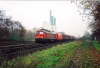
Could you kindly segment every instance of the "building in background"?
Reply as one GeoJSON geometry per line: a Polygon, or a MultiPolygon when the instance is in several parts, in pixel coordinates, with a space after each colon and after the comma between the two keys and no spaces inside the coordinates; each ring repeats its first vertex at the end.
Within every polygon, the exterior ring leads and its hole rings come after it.
{"type": "Polygon", "coordinates": [[[50,10],[49,21],[50,22],[45,21],[42,23],[42,27],[39,28],[43,28],[51,31],[56,32],[56,17],[54,15],[53,17],[52,10],[50,10]]]}
{"type": "Polygon", "coordinates": [[[56,16],[55,18],[52,14],[52,10],[50,10],[50,21],[51,31],[56,31],[56,16]]]}

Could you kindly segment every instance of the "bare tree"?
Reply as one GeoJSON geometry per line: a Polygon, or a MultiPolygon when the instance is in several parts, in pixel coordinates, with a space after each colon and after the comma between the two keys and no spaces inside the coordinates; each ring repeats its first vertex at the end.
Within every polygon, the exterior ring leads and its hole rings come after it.
{"type": "Polygon", "coordinates": [[[11,18],[6,16],[5,13],[2,12],[5,12],[0,10],[0,39],[3,40],[24,40],[25,29],[19,21],[17,21],[11,20],[11,18]]]}
{"type": "Polygon", "coordinates": [[[87,17],[90,29],[91,29],[93,39],[98,40],[100,41],[100,0],[72,0],[70,1],[76,3],[76,4],[78,7],[83,9],[83,13],[82,14],[87,17]]]}

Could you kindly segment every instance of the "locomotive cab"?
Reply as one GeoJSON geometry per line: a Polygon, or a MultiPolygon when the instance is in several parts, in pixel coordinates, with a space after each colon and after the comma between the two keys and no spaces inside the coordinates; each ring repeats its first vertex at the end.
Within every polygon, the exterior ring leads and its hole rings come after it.
{"type": "Polygon", "coordinates": [[[43,39],[45,35],[45,33],[40,31],[39,33],[39,31],[37,32],[35,37],[39,39],[43,39]]]}
{"type": "Polygon", "coordinates": [[[54,32],[52,32],[48,30],[44,29],[41,29],[37,31],[35,35],[35,42],[52,42],[56,39],[55,35],[57,34],[54,32]]]}
{"type": "Polygon", "coordinates": [[[39,42],[43,41],[43,40],[45,36],[45,32],[41,31],[37,31],[35,35],[35,42],[39,42]]]}

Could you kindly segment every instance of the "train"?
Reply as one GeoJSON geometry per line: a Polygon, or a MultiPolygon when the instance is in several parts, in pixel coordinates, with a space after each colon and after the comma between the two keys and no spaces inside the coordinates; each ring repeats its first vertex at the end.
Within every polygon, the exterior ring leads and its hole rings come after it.
{"type": "Polygon", "coordinates": [[[56,32],[45,29],[41,28],[43,29],[38,29],[35,34],[35,42],[39,42],[37,43],[42,42],[57,42],[60,41],[58,42],[63,41],[70,41],[75,39],[75,37],[70,35],[68,35],[62,32],[56,32]]]}

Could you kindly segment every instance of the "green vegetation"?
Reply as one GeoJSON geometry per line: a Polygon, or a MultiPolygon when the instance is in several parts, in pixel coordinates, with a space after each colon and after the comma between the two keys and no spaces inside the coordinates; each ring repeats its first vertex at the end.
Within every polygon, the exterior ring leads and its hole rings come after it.
{"type": "Polygon", "coordinates": [[[93,41],[93,44],[97,50],[100,50],[100,42],[98,41],[93,41]]]}
{"type": "Polygon", "coordinates": [[[1,66],[0,67],[1,68],[67,68],[65,67],[70,68],[77,68],[77,65],[80,68],[100,68],[99,64],[100,58],[99,59],[100,55],[100,51],[99,53],[100,48],[99,43],[100,45],[100,42],[96,41],[82,40],[73,42],[69,43],[66,43],[52,47],[53,48],[48,48],[48,49],[36,52],[27,56],[19,57],[16,58],[8,61],[3,62],[1,66]]]}
{"type": "Polygon", "coordinates": [[[98,41],[96,41],[84,40],[82,44],[83,47],[87,48],[91,46],[95,47],[97,49],[95,50],[100,50],[100,42],[98,41]]]}
{"type": "Polygon", "coordinates": [[[15,59],[8,61],[4,62],[0,68],[63,68],[67,66],[68,66],[70,59],[74,54],[75,50],[79,47],[81,43],[77,42],[73,42],[69,43],[67,45],[67,43],[60,45],[55,46],[51,48],[46,49],[48,50],[39,51],[31,55],[22,57],[19,57],[15,59]]]}
{"type": "Polygon", "coordinates": [[[89,44],[90,43],[86,40],[84,40],[82,44],[83,47],[88,48],[89,44]]]}

